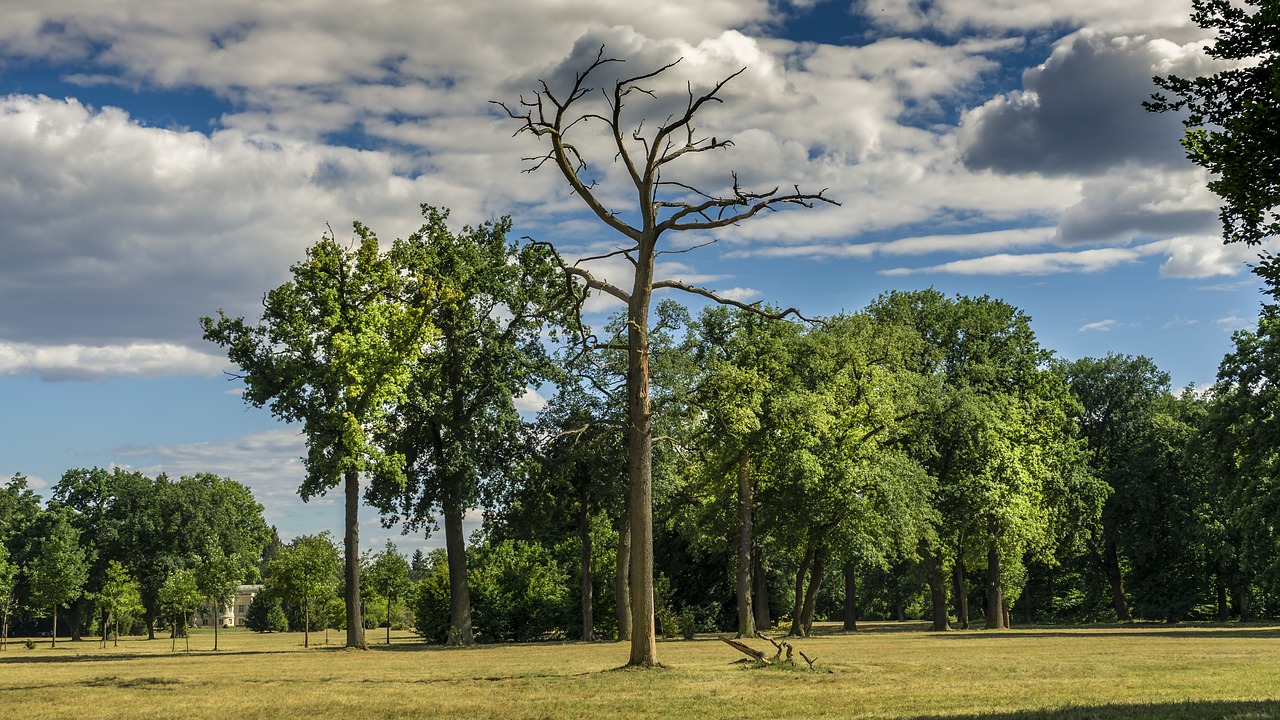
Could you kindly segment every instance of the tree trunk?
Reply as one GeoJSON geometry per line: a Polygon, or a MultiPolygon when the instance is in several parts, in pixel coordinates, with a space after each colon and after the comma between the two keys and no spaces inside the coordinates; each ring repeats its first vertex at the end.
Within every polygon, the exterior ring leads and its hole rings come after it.
{"type": "Polygon", "coordinates": [[[1002,587],[1000,576],[1000,564],[1001,560],[999,550],[995,542],[991,541],[988,548],[988,560],[986,574],[986,609],[985,628],[990,629],[999,629],[1004,627],[1002,587]]]}
{"type": "Polygon", "coordinates": [[[963,559],[963,551],[958,545],[952,576],[955,605],[958,626],[963,630],[967,630],[969,626],[968,592],[967,581],[963,559]]]}
{"type": "MultiPolygon", "coordinates": [[[[386,633],[386,645],[390,646],[391,642],[390,634],[391,628],[391,622],[392,600],[390,589],[388,586],[387,590],[386,633]]],[[[325,627],[326,629],[326,646],[327,644],[327,640],[328,622],[326,617],[325,627]]]]}
{"type": "Polygon", "coordinates": [[[52,619],[51,648],[56,648],[57,628],[57,607],[56,604],[53,606],[52,619]]]}
{"type": "Polygon", "coordinates": [[[593,581],[591,561],[592,548],[591,541],[591,526],[588,497],[584,494],[580,499],[579,512],[579,528],[581,549],[580,554],[582,630],[582,639],[586,642],[591,642],[595,640],[594,631],[593,608],[593,581]]]}
{"type": "Polygon", "coordinates": [[[219,627],[221,623],[220,613],[215,610],[213,626],[214,628],[214,649],[216,652],[219,648],[218,644],[219,634],[219,627]]]}
{"type": "Polygon", "coordinates": [[[1241,586],[1237,591],[1237,603],[1239,614],[1239,622],[1245,622],[1251,619],[1250,612],[1250,597],[1247,586],[1241,586]]]}
{"type": "Polygon", "coordinates": [[[845,584],[845,593],[843,619],[844,620],[843,629],[847,631],[857,631],[857,601],[856,568],[854,564],[846,561],[843,565],[843,572],[845,584]]]}
{"type": "Polygon", "coordinates": [[[631,551],[630,566],[632,625],[629,665],[649,667],[657,664],[653,577],[652,488],[652,443],[649,384],[649,314],[652,292],[655,237],[646,237],[638,244],[633,288],[629,303],[627,392],[628,398],[627,439],[631,534],[631,551]]]}
{"type": "Polygon", "coordinates": [[[738,622],[738,638],[752,638],[755,633],[755,621],[752,603],[752,549],[754,544],[753,517],[754,488],[751,473],[751,457],[749,451],[744,449],[739,458],[738,467],[738,504],[739,528],[736,586],[738,622]]]}
{"type": "MultiPolygon", "coordinates": [[[[348,471],[344,477],[345,505],[345,526],[344,541],[345,563],[345,597],[347,622],[346,637],[346,648],[367,649],[361,616],[359,522],[359,511],[360,501],[358,475],[355,471],[348,471]]],[[[309,618],[304,618],[304,626],[309,627],[309,618]]]]}
{"type": "Polygon", "coordinates": [[[617,551],[615,574],[615,597],[617,621],[617,641],[629,641],[631,633],[630,569],[631,540],[630,516],[627,507],[628,503],[624,501],[624,507],[620,517],[618,531],[619,537],[617,551]]]}
{"type": "Polygon", "coordinates": [[[1230,611],[1226,586],[1221,583],[1217,583],[1217,619],[1221,622],[1225,622],[1230,620],[1230,611]]]}
{"type": "Polygon", "coordinates": [[[69,612],[69,619],[71,627],[71,640],[77,642],[82,640],[81,627],[83,623],[83,619],[87,611],[88,599],[82,598],[71,605],[69,612]]]}
{"type": "MultiPolygon", "coordinates": [[[[311,622],[310,614],[309,595],[304,594],[304,614],[303,618],[304,632],[304,648],[309,648],[309,630],[311,622]]],[[[363,628],[363,621],[361,624],[363,628]]]]}
{"type": "Polygon", "coordinates": [[[1011,629],[1011,609],[1009,600],[1007,596],[1002,596],[1002,623],[1004,629],[1011,629]]]}
{"type": "Polygon", "coordinates": [[[931,598],[933,620],[931,630],[936,631],[945,631],[950,630],[947,605],[946,584],[943,574],[943,562],[938,550],[932,549],[927,549],[924,555],[931,598]]]}
{"type": "Polygon", "coordinates": [[[801,636],[802,630],[801,615],[802,611],[806,577],[814,558],[814,548],[811,541],[806,548],[806,552],[797,571],[795,583],[791,626],[787,636],[801,636]]]}
{"type": "Polygon", "coordinates": [[[147,625],[148,640],[155,640],[155,616],[148,610],[145,616],[146,627],[147,625]]]}
{"type": "Polygon", "coordinates": [[[816,599],[822,583],[827,557],[829,553],[827,546],[823,544],[816,553],[804,601],[801,624],[804,637],[810,637],[816,606],[816,599]]]}
{"type": "Polygon", "coordinates": [[[772,626],[769,608],[768,579],[763,562],[762,550],[758,547],[753,550],[753,566],[752,573],[754,625],[757,630],[769,630],[772,626]]]}
{"type": "Polygon", "coordinates": [[[1093,537],[1087,538],[1086,544],[1092,558],[1107,580],[1111,592],[1113,605],[1119,622],[1128,622],[1132,620],[1124,590],[1122,573],[1119,564],[1115,540],[1109,537],[1105,527],[1101,551],[1093,537]]]}
{"type": "Polygon", "coordinates": [[[450,588],[450,623],[447,644],[457,646],[468,646],[474,644],[474,639],[470,612],[468,575],[465,551],[465,538],[462,524],[464,511],[461,499],[461,479],[449,479],[447,483],[444,506],[446,549],[450,588]]]}

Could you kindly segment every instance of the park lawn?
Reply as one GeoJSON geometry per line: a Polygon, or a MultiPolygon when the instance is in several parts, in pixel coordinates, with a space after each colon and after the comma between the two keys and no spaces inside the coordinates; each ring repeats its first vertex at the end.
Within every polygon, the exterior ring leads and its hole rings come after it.
{"type": "Polygon", "coordinates": [[[301,633],[261,635],[241,630],[222,631],[219,652],[212,652],[212,632],[197,629],[191,639],[192,653],[170,653],[170,640],[129,638],[103,650],[92,640],[26,650],[19,641],[0,654],[0,717],[29,719],[222,717],[290,719],[436,717],[469,718],[773,718],[800,717],[957,718],[994,717],[1024,720],[1074,720],[1088,718],[1280,718],[1280,627],[1270,625],[1043,627],[1006,631],[924,632],[921,624],[872,623],[853,635],[822,625],[816,638],[795,640],[796,647],[817,660],[818,672],[795,672],[734,664],[741,655],[713,637],[660,643],[659,657],[667,667],[651,670],[618,669],[628,656],[625,644],[543,643],[448,649],[423,645],[405,632],[394,634],[391,647],[380,645],[384,631],[370,631],[371,652],[340,650],[344,633],[312,634],[313,648],[303,650],[301,633]]]}

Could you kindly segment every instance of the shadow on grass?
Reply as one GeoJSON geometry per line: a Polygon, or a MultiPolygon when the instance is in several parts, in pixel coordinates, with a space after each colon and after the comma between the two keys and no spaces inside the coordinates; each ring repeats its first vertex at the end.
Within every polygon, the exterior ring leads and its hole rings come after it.
{"type": "Polygon", "coordinates": [[[12,664],[70,663],[91,662],[114,662],[139,660],[190,657],[222,657],[273,654],[282,652],[278,650],[268,651],[253,651],[202,650],[189,653],[178,652],[170,653],[125,653],[112,654],[108,652],[97,654],[58,655],[54,654],[34,656],[0,657],[0,666],[12,664]]]}
{"type": "Polygon", "coordinates": [[[1092,706],[1075,706],[1053,710],[1019,711],[1002,713],[958,714],[917,716],[910,720],[1031,720],[1206,720],[1211,719],[1252,720],[1280,718],[1280,701],[1274,700],[1256,701],[1199,701],[1141,704],[1111,704],[1092,706]]]}
{"type": "Polygon", "coordinates": [[[815,625],[812,632],[815,637],[826,636],[901,633],[914,633],[927,634],[932,637],[956,640],[1044,637],[1084,638],[1099,637],[1130,637],[1182,639],[1190,638],[1207,639],[1221,638],[1264,639],[1280,640],[1280,628],[1274,625],[1224,624],[1186,624],[1172,626],[1160,623],[1068,625],[1032,625],[1004,630],[987,631],[981,628],[935,632],[928,621],[910,621],[899,623],[878,623],[861,625],[857,631],[844,631],[839,625],[833,624],[823,627],[815,625]]]}

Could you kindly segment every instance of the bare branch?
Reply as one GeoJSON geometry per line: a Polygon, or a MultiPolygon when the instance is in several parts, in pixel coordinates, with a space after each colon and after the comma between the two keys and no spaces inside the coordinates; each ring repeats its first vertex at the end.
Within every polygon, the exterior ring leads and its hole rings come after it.
{"type": "Polygon", "coordinates": [[[819,319],[809,318],[802,315],[799,310],[793,307],[779,312],[772,312],[759,307],[759,303],[746,303],[721,296],[713,291],[672,279],[653,282],[653,289],[676,289],[705,297],[720,304],[732,306],[755,314],[767,319],[778,320],[791,316],[806,322],[826,326],[825,322],[819,319]]]}
{"type": "Polygon", "coordinates": [[[717,243],[719,240],[714,238],[703,243],[679,250],[659,251],[655,252],[655,257],[658,256],[674,254],[681,254],[689,252],[717,243]]]}

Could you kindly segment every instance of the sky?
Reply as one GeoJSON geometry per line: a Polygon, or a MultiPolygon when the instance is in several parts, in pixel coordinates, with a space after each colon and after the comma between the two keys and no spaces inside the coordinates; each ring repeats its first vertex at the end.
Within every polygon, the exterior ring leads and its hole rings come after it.
{"type": "MultiPolygon", "coordinates": [[[[1262,295],[1247,266],[1257,250],[1221,244],[1216,199],[1178,144],[1180,118],[1143,111],[1155,74],[1199,75],[1218,67],[1202,52],[1209,35],[1189,21],[1190,0],[470,0],[228,0],[193,4],[184,0],[0,0],[0,311],[0,476],[22,472],[37,490],[48,490],[68,468],[121,466],[151,474],[213,472],[247,484],[284,537],[341,528],[341,495],[299,501],[304,441],[297,430],[244,403],[222,352],[202,339],[197,318],[220,310],[256,319],[263,292],[287,280],[289,266],[330,227],[343,239],[359,219],[388,241],[417,229],[420,203],[451,208],[455,228],[510,214],[516,235],[554,241],[570,258],[605,252],[619,245],[549,167],[523,173],[539,146],[492,102],[530,98],[542,79],[561,92],[600,50],[626,61],[607,70],[637,76],[682,57],[627,109],[653,125],[691,88],[703,91],[742,68],[697,123],[706,136],[734,139],[734,147],[671,165],[667,175],[714,192],[728,187],[735,170],[747,188],[821,190],[841,204],[776,212],[715,233],[666,239],[670,250],[706,246],[662,258],[658,272],[744,300],[799,307],[808,317],[858,310],[884,291],[927,288],[1001,298],[1026,311],[1042,344],[1066,359],[1117,353],[1151,356],[1179,387],[1211,383],[1234,330],[1254,325],[1262,295]]],[[[574,130],[604,199],[624,214],[629,196],[610,153],[589,123],[574,130]]],[[[442,537],[402,536],[364,509],[361,545],[376,549],[391,538],[403,549],[442,546],[442,537]]],[[[590,306],[597,320],[614,307],[603,297],[590,306]]],[[[533,412],[541,399],[531,392],[518,403],[533,412]]],[[[595,272],[617,278],[618,267],[605,263],[595,272]]]]}

